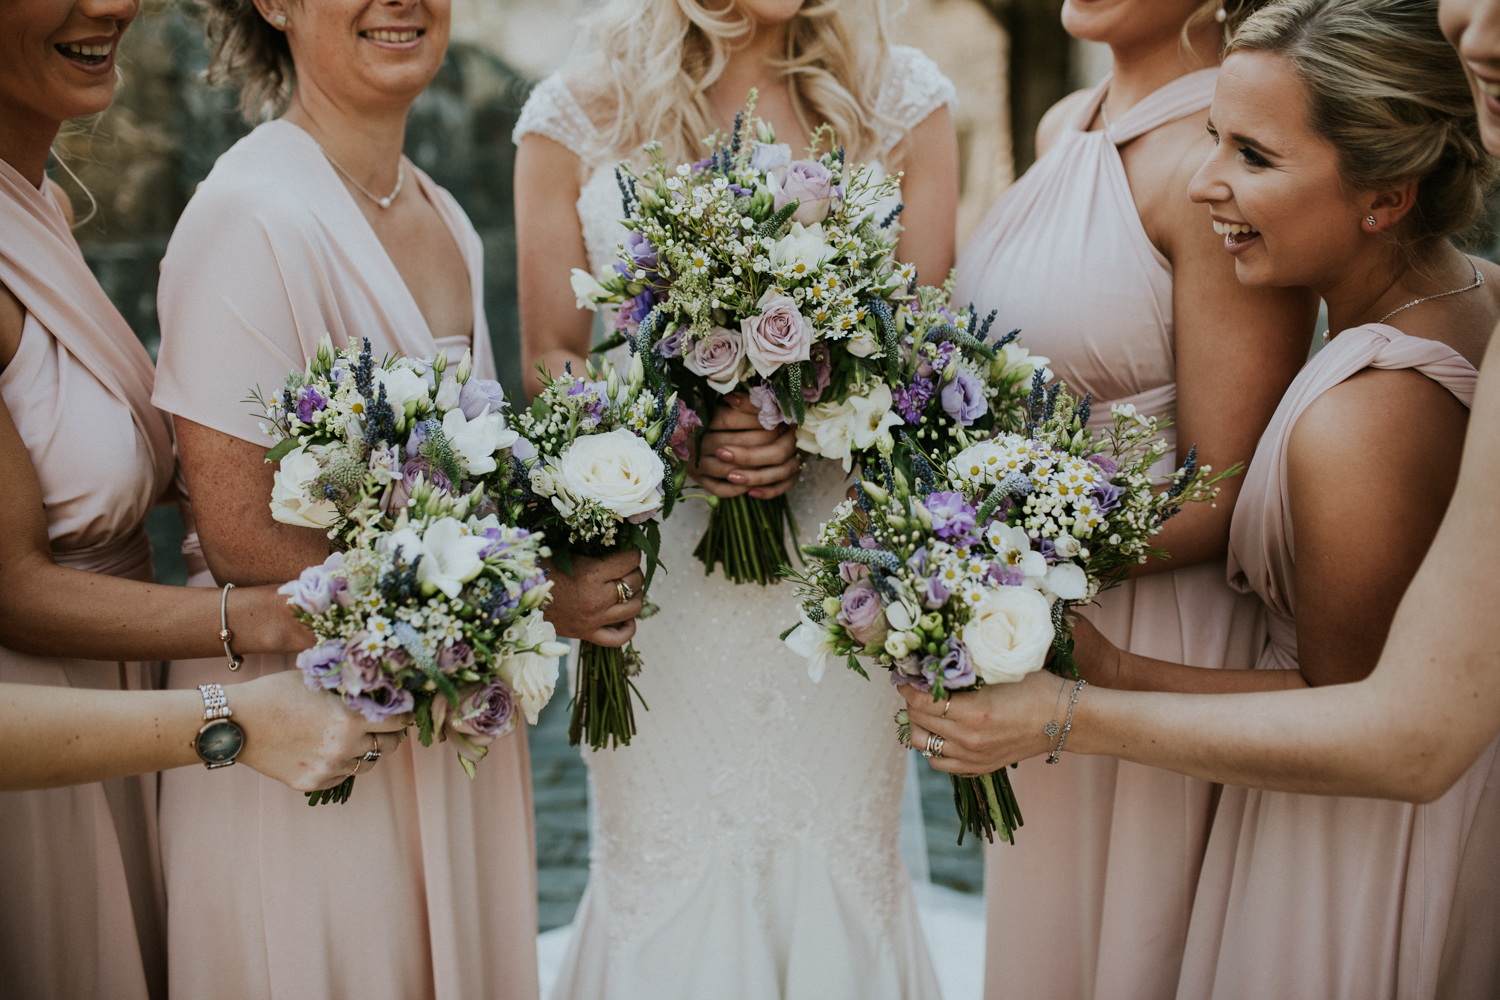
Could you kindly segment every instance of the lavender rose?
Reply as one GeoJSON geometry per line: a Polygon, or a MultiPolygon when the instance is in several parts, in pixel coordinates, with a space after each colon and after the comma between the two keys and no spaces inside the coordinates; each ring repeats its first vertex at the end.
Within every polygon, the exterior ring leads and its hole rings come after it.
{"type": "Polygon", "coordinates": [[[745,352],[744,341],[740,333],[718,326],[712,328],[708,337],[693,343],[689,349],[684,351],[684,365],[690,372],[707,378],[711,387],[721,393],[729,393],[740,380],[745,352]]]}
{"type": "Polygon", "coordinates": [[[472,377],[463,385],[459,398],[459,408],[463,411],[466,421],[476,420],[484,411],[487,405],[489,413],[501,413],[506,404],[503,387],[499,382],[494,380],[472,377]]]}
{"type": "Polygon", "coordinates": [[[434,487],[451,492],[452,484],[441,470],[433,467],[427,459],[420,457],[408,459],[403,465],[401,479],[392,483],[389,490],[383,499],[383,510],[399,511],[408,505],[412,491],[418,478],[423,478],[434,487]]]}
{"type": "Polygon", "coordinates": [[[844,626],[855,641],[865,645],[883,642],[889,630],[880,598],[873,585],[866,580],[861,580],[846,589],[840,599],[841,608],[835,619],[844,626]]]}
{"type": "Polygon", "coordinates": [[[773,289],[768,289],[757,303],[760,314],[742,319],[741,326],[744,335],[745,353],[758,374],[767,378],[785,364],[809,360],[813,333],[812,325],[799,311],[794,300],[788,296],[779,294],[773,289]]]}
{"type": "Polygon", "coordinates": [[[924,658],[923,669],[924,676],[930,683],[940,675],[945,689],[951,690],[969,687],[975,683],[976,674],[966,649],[959,641],[950,636],[946,641],[946,650],[940,658],[930,657],[924,658]]]}
{"type": "Polygon", "coordinates": [[[436,660],[438,668],[445,674],[452,674],[462,669],[466,669],[473,666],[475,661],[473,650],[466,642],[458,641],[450,645],[439,648],[436,660]]]}
{"type": "Polygon", "coordinates": [[[811,348],[810,356],[814,369],[814,379],[812,384],[804,386],[803,393],[804,402],[817,403],[831,380],[831,351],[827,343],[820,343],[811,348]]]}
{"type": "Polygon", "coordinates": [[[382,676],[376,684],[366,688],[359,694],[346,696],[346,702],[351,708],[360,712],[371,722],[380,722],[395,715],[411,711],[415,708],[414,698],[411,692],[396,685],[390,677],[382,676]]]}
{"type": "Polygon", "coordinates": [[[791,219],[804,225],[822,222],[842,201],[842,190],[834,183],[831,170],[822,164],[812,160],[799,160],[773,171],[770,176],[770,187],[773,197],[773,208],[778,210],[795,199],[799,204],[791,219]]]}
{"type": "Polygon", "coordinates": [[[515,699],[511,689],[506,683],[497,680],[487,687],[473,689],[461,699],[449,722],[449,728],[468,737],[493,739],[505,734],[511,729],[515,715],[515,699]]]}
{"type": "Polygon", "coordinates": [[[327,690],[336,687],[340,682],[340,674],[345,652],[345,643],[340,640],[328,640],[315,647],[304,650],[297,655],[297,665],[304,675],[304,680],[309,690],[327,690]]]}
{"type": "Polygon", "coordinates": [[[961,425],[968,426],[987,411],[988,405],[984,397],[982,383],[960,367],[953,379],[943,386],[940,396],[943,409],[961,425]]]}

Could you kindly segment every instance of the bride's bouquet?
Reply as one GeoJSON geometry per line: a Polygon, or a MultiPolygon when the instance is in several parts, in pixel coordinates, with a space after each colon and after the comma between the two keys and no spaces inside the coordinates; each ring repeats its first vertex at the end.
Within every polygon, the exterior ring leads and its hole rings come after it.
{"type": "MultiPolygon", "coordinates": [[[[832,130],[819,130],[808,159],[794,160],[790,145],[777,144],[770,126],[752,117],[754,92],[746,112],[737,116],[732,134],[705,139],[710,155],[697,163],[668,166],[657,143],[645,147],[651,166],[640,174],[623,165],[618,173],[628,238],[619,249],[620,260],[602,282],[580,269],[572,274],[580,307],[613,306],[617,334],[598,351],[627,340],[645,365],[648,383],[656,386],[659,368],[706,424],[719,396],[740,389],[760,408],[762,426],[803,422],[825,400],[846,398],[850,387],[878,369],[871,357],[893,342],[892,305],[906,299],[916,271],[892,260],[900,205],[894,204],[899,178],[845,162],[842,149],[832,150],[832,130]],[[876,215],[884,200],[893,205],[881,218],[876,215]]],[[[792,518],[786,497],[762,501],[743,496],[717,501],[696,554],[710,570],[721,562],[731,581],[769,584],[790,561],[783,540],[792,518]]]]}
{"type": "MultiPolygon", "coordinates": [[[[349,707],[375,722],[403,712],[415,712],[420,742],[450,741],[470,778],[492,742],[513,729],[518,708],[533,725],[554,690],[558,658],[568,650],[542,616],[551,586],[539,561],[549,555],[539,534],[501,525],[493,514],[480,518],[466,515],[470,504],[421,481],[387,529],[375,506],[357,508],[347,531],[348,547],[281,588],[299,617],[318,636],[319,643],[296,658],[309,689],[336,691],[349,707]]],[[[352,776],[333,789],[308,794],[310,804],[347,801],[355,780],[352,776]]]]}
{"type": "Polygon", "coordinates": [[[326,530],[338,549],[348,547],[371,520],[354,513],[374,505],[387,527],[407,505],[420,483],[465,500],[469,506],[457,515],[498,511],[512,494],[510,450],[519,436],[506,425],[504,394],[499,382],[474,377],[468,352],[451,373],[445,352],[432,361],[397,356],[374,361],[367,338],[361,350],[335,349],[326,333],[304,370],[289,373],[280,392],[263,399],[258,387],[247,401],[259,403],[272,445],[265,460],[277,462],[270,507],[275,521],[326,530]]]}
{"type": "MultiPolygon", "coordinates": [[[[861,481],[858,501],[842,502],[805,552],[813,560],[799,579],[800,623],[782,635],[790,647],[808,658],[810,675],[819,679],[830,657],[844,658],[850,668],[867,677],[861,658],[885,667],[896,685],[911,685],[939,700],[988,684],[1016,682],[1051,661],[1053,671],[1075,677],[1068,610],[1123,580],[1131,568],[1155,553],[1150,540],[1183,503],[1213,499],[1225,474],[1214,476],[1191,455],[1164,490],[1156,489],[1148,470],[1169,452],[1156,420],[1140,417],[1128,406],[1115,408],[1112,428],[1090,432],[1088,398],[1076,403],[1059,383],[1046,389],[1039,369],[1029,394],[1027,434],[1006,433],[970,445],[937,470],[916,452],[913,478],[877,459],[879,482],[861,481]]],[[[1010,841],[1023,820],[1004,769],[993,774],[952,779],[963,832],[1010,841]]]]}
{"type": "MultiPolygon", "coordinates": [[[[644,368],[637,357],[624,382],[606,359],[598,369],[588,361],[585,379],[568,372],[555,379],[542,372],[543,389],[516,422],[529,458],[517,461],[517,481],[522,490],[518,522],[545,533],[552,543],[552,561],[561,571],[571,573],[573,554],[600,557],[619,550],[638,549],[646,556],[645,588],[659,565],[660,521],[670,514],[685,477],[686,408],[663,388],[653,392],[644,385],[644,368]]],[[[585,641],[580,643],[577,684],[569,735],[574,746],[586,739],[592,749],[628,744],[636,731],[631,694],[642,663],[632,646],[608,648],[585,641]]],[[[621,599],[629,599],[622,582],[621,599]]]]}

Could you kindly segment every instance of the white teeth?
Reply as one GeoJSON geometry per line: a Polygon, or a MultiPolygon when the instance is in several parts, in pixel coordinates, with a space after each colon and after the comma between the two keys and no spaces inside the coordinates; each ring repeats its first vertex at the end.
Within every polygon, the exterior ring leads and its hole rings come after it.
{"type": "Polygon", "coordinates": [[[373,30],[364,32],[365,37],[375,40],[391,43],[406,43],[414,40],[420,35],[416,29],[398,31],[386,30],[373,30]]]}
{"type": "Polygon", "coordinates": [[[1495,97],[1500,97],[1500,81],[1490,81],[1476,77],[1476,82],[1481,92],[1488,96],[1495,97]]]}
{"type": "Polygon", "coordinates": [[[108,43],[101,45],[83,45],[75,43],[63,43],[60,47],[73,54],[95,57],[101,57],[108,56],[113,48],[113,43],[108,43]]]}
{"type": "Polygon", "coordinates": [[[1220,222],[1215,220],[1213,224],[1214,231],[1220,235],[1254,234],[1258,232],[1248,225],[1242,224],[1220,222]]]}

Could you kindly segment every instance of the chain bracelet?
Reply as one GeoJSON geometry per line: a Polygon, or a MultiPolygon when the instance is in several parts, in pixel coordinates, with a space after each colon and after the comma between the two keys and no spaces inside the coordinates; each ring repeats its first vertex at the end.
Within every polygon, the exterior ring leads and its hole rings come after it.
{"type": "Polygon", "coordinates": [[[1052,765],[1058,762],[1067,736],[1071,729],[1073,718],[1081,688],[1087,684],[1086,680],[1080,678],[1076,683],[1071,695],[1068,711],[1056,745],[1049,753],[1045,762],[1052,765]]]}

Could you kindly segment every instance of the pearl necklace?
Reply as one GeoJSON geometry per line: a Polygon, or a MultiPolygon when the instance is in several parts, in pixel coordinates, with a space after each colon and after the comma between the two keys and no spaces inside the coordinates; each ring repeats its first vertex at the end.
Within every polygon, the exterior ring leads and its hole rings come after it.
{"type": "Polygon", "coordinates": [[[380,197],[372,193],[361,184],[320,145],[320,149],[326,158],[356,189],[376,203],[382,209],[388,209],[402,189],[404,182],[404,158],[398,161],[398,179],[395,187],[387,197],[380,197]]]}
{"type": "MultiPolygon", "coordinates": [[[[1486,281],[1479,269],[1470,261],[1471,265],[1474,269],[1475,280],[1469,285],[1416,299],[1393,310],[1378,320],[1375,324],[1383,324],[1393,316],[1405,310],[1425,302],[1470,291],[1483,285],[1486,281]]],[[[1331,341],[1333,334],[1326,329],[1323,334],[1324,343],[1331,341]]]]}

